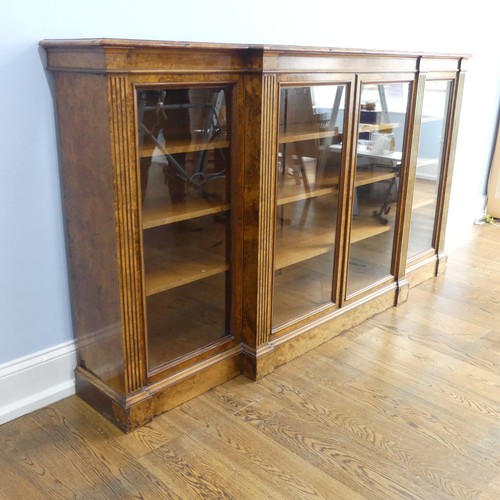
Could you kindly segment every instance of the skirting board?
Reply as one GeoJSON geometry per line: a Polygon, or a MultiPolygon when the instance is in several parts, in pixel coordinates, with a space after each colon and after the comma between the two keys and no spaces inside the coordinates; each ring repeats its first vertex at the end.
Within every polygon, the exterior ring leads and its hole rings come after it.
{"type": "Polygon", "coordinates": [[[0,365],[0,425],[16,418],[58,401],[75,393],[75,387],[74,370],[77,363],[75,342],[71,341],[0,365]]]}

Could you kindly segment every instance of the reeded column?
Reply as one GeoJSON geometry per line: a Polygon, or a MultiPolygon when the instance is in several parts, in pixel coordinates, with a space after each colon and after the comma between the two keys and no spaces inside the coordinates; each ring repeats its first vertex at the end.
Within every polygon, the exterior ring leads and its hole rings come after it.
{"type": "MultiPolygon", "coordinates": [[[[274,256],[273,247],[275,223],[275,187],[277,146],[278,90],[276,74],[253,74],[245,76],[245,177],[244,250],[244,268],[243,272],[245,294],[243,308],[243,327],[244,351],[243,372],[252,378],[259,378],[268,372],[261,360],[273,352],[269,344],[271,329],[272,305],[272,284],[274,265],[274,256]]],[[[273,367],[271,362],[269,370],[273,367]]]]}
{"type": "Polygon", "coordinates": [[[120,302],[123,330],[122,334],[124,347],[125,388],[127,393],[135,392],[144,385],[145,377],[144,352],[144,321],[140,253],[140,230],[138,204],[138,185],[134,135],[133,106],[134,99],[126,77],[114,76],[108,79],[108,92],[110,107],[110,141],[112,145],[113,179],[115,187],[115,212],[117,249],[121,295],[120,302]]]}

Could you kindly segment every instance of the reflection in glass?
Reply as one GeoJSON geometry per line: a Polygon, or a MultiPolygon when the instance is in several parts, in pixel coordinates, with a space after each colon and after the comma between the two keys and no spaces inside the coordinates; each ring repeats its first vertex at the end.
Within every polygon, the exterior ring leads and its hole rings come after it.
{"type": "Polygon", "coordinates": [[[319,86],[282,88],[280,96],[279,125],[279,139],[275,248],[275,265],[273,307],[273,323],[274,327],[310,312],[322,305],[332,303],[333,264],[338,197],[339,172],[341,163],[342,140],[345,104],[345,85],[325,85],[319,86]]]}
{"type": "Polygon", "coordinates": [[[360,119],[358,137],[355,184],[350,245],[347,290],[348,295],[358,292],[391,274],[391,270],[394,234],[399,188],[399,175],[402,168],[405,124],[408,104],[409,82],[362,85],[360,119]]]}
{"type": "Polygon", "coordinates": [[[421,126],[414,193],[408,247],[408,260],[425,251],[432,248],[438,193],[438,188],[441,175],[443,151],[451,89],[451,81],[426,81],[423,105],[423,114],[421,126]]]}
{"type": "Polygon", "coordinates": [[[146,305],[148,368],[154,369],[168,362],[204,347],[229,334],[228,284],[230,279],[229,258],[229,190],[230,158],[229,93],[226,87],[142,89],[137,92],[141,194],[146,305]]]}

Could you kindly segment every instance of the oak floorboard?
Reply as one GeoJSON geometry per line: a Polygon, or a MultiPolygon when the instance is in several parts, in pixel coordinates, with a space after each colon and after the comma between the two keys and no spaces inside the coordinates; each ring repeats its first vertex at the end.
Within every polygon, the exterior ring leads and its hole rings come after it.
{"type": "Polygon", "coordinates": [[[290,405],[285,408],[282,413],[306,414],[309,419],[329,428],[337,435],[344,434],[362,446],[397,465],[402,465],[416,476],[428,482],[445,494],[460,497],[474,496],[475,481],[463,474],[462,468],[473,471],[487,481],[491,480],[500,471],[500,467],[486,468],[483,455],[463,456],[459,470],[451,466],[456,449],[431,440],[415,426],[414,429],[408,422],[388,420],[388,416],[366,411],[366,407],[363,402],[359,402],[347,393],[343,395],[340,391],[314,385],[315,389],[311,390],[311,382],[307,376],[292,374],[284,382],[281,378],[276,385],[270,378],[262,384],[275,387],[281,396],[290,401],[290,405]]]}
{"type": "Polygon", "coordinates": [[[283,403],[279,400],[271,396],[258,385],[242,376],[240,376],[216,388],[206,394],[206,397],[216,400],[218,404],[231,414],[236,414],[248,407],[256,406],[257,405],[263,408],[270,412],[275,412],[283,409],[283,403]]]}
{"type": "Polygon", "coordinates": [[[491,350],[495,354],[499,356],[500,361],[500,329],[492,329],[479,340],[476,344],[491,350]]]}
{"type": "Polygon", "coordinates": [[[48,498],[80,498],[97,499],[142,497],[157,498],[179,498],[171,492],[170,488],[120,449],[117,445],[107,440],[94,440],[86,425],[75,428],[62,412],[55,405],[35,412],[29,417],[34,425],[29,433],[24,434],[24,440],[17,440],[16,446],[9,454],[9,459],[23,477],[29,476],[48,498]],[[33,443],[32,436],[37,436],[33,443]]]}
{"type": "Polygon", "coordinates": [[[406,303],[399,307],[391,310],[381,318],[377,316],[367,320],[367,324],[388,328],[392,326],[394,331],[401,335],[405,335],[409,333],[420,333],[422,338],[429,337],[428,330],[435,330],[433,336],[438,333],[447,337],[450,342],[463,340],[470,341],[474,341],[489,332],[490,328],[475,323],[473,317],[467,320],[458,318],[452,314],[433,309],[429,309],[425,303],[420,304],[406,303]]]}
{"type": "Polygon", "coordinates": [[[275,413],[261,412],[257,407],[249,407],[239,413],[243,421],[250,423],[274,440],[279,445],[289,449],[313,465],[366,498],[434,498],[438,492],[427,484],[415,484],[407,471],[398,467],[379,456],[360,447],[353,441],[333,432],[325,426],[313,421],[301,412],[289,412],[285,410],[275,413]]]}
{"type": "Polygon", "coordinates": [[[433,414],[442,415],[445,420],[453,422],[459,428],[463,427],[467,429],[467,435],[481,437],[487,429],[494,429],[498,421],[498,405],[492,405],[483,401],[472,391],[468,388],[457,388],[435,377],[431,368],[427,369],[423,364],[412,366],[402,366],[400,361],[393,361],[394,366],[390,366],[386,360],[373,360],[358,351],[348,349],[343,361],[358,366],[362,363],[366,368],[367,374],[348,383],[346,387],[352,391],[353,395],[357,394],[361,397],[372,396],[374,405],[391,405],[391,391],[404,391],[408,396],[408,400],[429,410],[433,414]],[[373,384],[372,379],[381,380],[383,384],[373,384]],[[378,392],[384,390],[382,394],[378,392]]]}
{"type": "MultiPolygon", "coordinates": [[[[481,350],[481,342],[487,343],[487,336],[491,331],[481,327],[470,326],[466,323],[454,332],[444,332],[440,322],[439,331],[432,331],[429,335],[429,323],[420,321],[417,317],[409,315],[404,317],[388,316],[382,322],[376,317],[366,322],[377,327],[382,327],[396,335],[403,335],[415,343],[445,355],[479,369],[488,370],[492,373],[500,373],[499,368],[500,357],[494,352],[485,357],[485,349],[481,350]]],[[[440,315],[440,320],[447,321],[446,315],[440,315]]],[[[453,326],[461,323],[454,321],[449,321],[453,326]]],[[[445,329],[452,328],[447,324],[445,329]]]]}
{"type": "Polygon", "coordinates": [[[65,419],[75,428],[82,429],[87,439],[93,442],[97,442],[102,446],[106,444],[116,447],[121,448],[123,452],[134,459],[138,458],[161,446],[178,435],[180,432],[172,428],[164,428],[160,432],[150,424],[144,426],[129,434],[125,434],[113,424],[107,420],[102,418],[102,416],[79,398],[67,398],[64,402],[64,409],[60,410],[64,415],[65,419]]]}
{"type": "Polygon", "coordinates": [[[227,414],[214,399],[202,397],[185,405],[176,413],[174,425],[181,427],[188,436],[196,435],[197,442],[213,460],[222,463],[224,468],[230,468],[240,472],[245,471],[246,482],[259,489],[253,496],[247,491],[237,498],[269,498],[285,500],[297,496],[304,498],[326,498],[333,493],[343,498],[362,498],[353,491],[303,460],[291,451],[284,449],[247,424],[243,433],[240,419],[238,415],[227,414]]]}
{"type": "Polygon", "coordinates": [[[500,373],[500,329],[493,329],[482,337],[470,347],[467,354],[473,359],[476,366],[480,366],[489,371],[495,373],[500,373]]]}
{"type": "Polygon", "coordinates": [[[500,477],[498,477],[493,481],[491,482],[481,494],[478,498],[478,500],[498,500],[500,497],[500,477]]]}
{"type": "Polygon", "coordinates": [[[474,385],[475,398],[478,406],[482,407],[481,413],[492,414],[495,418],[500,418],[500,412],[495,407],[495,396],[500,390],[500,373],[490,373],[485,378],[484,369],[476,367],[472,364],[466,363],[446,354],[409,339],[406,335],[399,335],[385,329],[375,328],[368,331],[366,335],[353,341],[353,346],[363,343],[362,350],[372,350],[376,357],[385,363],[390,356],[390,362],[397,361],[407,369],[409,373],[414,373],[425,382],[424,373],[432,380],[437,380],[436,387],[445,392],[444,385],[448,385],[451,390],[459,391],[469,383],[474,385]]]}
{"type": "Polygon", "coordinates": [[[32,477],[37,473],[31,469],[25,473],[16,466],[14,466],[10,463],[6,463],[6,461],[0,457],[0,469],[1,473],[0,488],[0,499],[16,500],[35,499],[43,498],[41,491],[45,488],[46,477],[44,477],[41,483],[41,488],[38,484],[36,478],[32,477]]]}
{"type": "Polygon", "coordinates": [[[189,435],[184,434],[165,445],[140,458],[138,462],[157,476],[168,475],[169,479],[169,487],[177,493],[180,498],[191,498],[195,497],[219,499],[240,498],[272,498],[259,488],[260,484],[255,484],[249,480],[242,485],[239,472],[230,464],[228,459],[223,459],[207,447],[205,436],[198,432],[189,435]]]}
{"type": "MultiPolygon", "coordinates": [[[[385,418],[387,427],[403,425],[410,432],[414,430],[428,438],[430,449],[436,444],[446,446],[462,457],[468,457],[480,464],[486,463],[500,474],[500,453],[492,453],[495,445],[500,440],[498,426],[485,427],[473,425],[469,419],[464,419],[463,412],[455,415],[445,411],[436,403],[429,401],[425,389],[422,394],[418,389],[419,381],[407,377],[404,372],[396,372],[389,367],[342,352],[330,357],[321,355],[323,361],[312,366],[289,366],[300,361],[298,360],[281,368],[284,380],[290,380],[299,372],[310,378],[311,386],[323,388],[333,388],[337,398],[346,398],[360,414],[366,413],[375,421],[385,418]],[[338,376],[345,364],[350,369],[363,367],[370,374],[346,379],[338,376]],[[332,370],[327,367],[328,363],[338,368],[332,377],[332,370]]],[[[324,344],[317,351],[325,351],[328,344],[324,344]]]]}
{"type": "Polygon", "coordinates": [[[470,303],[465,299],[458,301],[440,294],[440,290],[430,290],[419,285],[418,287],[412,289],[410,293],[412,294],[414,300],[419,303],[426,303],[429,310],[437,310],[466,321],[473,319],[476,326],[481,326],[485,328],[491,328],[500,322],[500,312],[496,312],[486,307],[477,307],[471,310],[470,303]]]}
{"type": "MultiPolygon", "coordinates": [[[[368,363],[373,363],[375,368],[381,365],[386,367],[390,364],[398,367],[393,371],[401,376],[406,376],[421,393],[425,392],[427,399],[433,402],[448,412],[453,409],[456,414],[471,417],[479,426],[500,421],[500,409],[490,398],[480,394],[475,386],[472,390],[466,386],[456,384],[453,380],[451,374],[449,380],[443,379],[442,372],[447,369],[443,361],[438,359],[432,360],[431,356],[426,356],[421,359],[414,359],[408,351],[401,353],[396,349],[391,350],[391,356],[385,356],[388,350],[386,346],[382,350],[383,354],[375,360],[363,358],[368,363]]],[[[381,344],[374,342],[367,342],[367,345],[362,346],[363,356],[370,350],[376,353],[381,344]]],[[[361,354],[354,346],[348,348],[349,352],[361,354]]],[[[496,397],[493,392],[492,398],[496,397]]]]}

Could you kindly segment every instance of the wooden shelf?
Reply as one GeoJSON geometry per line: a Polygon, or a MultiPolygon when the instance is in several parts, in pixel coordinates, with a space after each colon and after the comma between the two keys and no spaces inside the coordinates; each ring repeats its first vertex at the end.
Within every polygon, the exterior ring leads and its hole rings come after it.
{"type": "Polygon", "coordinates": [[[439,161],[435,158],[430,158],[418,157],[417,160],[417,165],[416,163],[417,168],[420,168],[429,166],[433,166],[437,167],[439,163],[439,161]]]}
{"type": "MultiPolygon", "coordinates": [[[[388,153],[375,153],[371,150],[358,146],[357,151],[357,155],[360,157],[372,158],[376,160],[388,160],[394,164],[400,163],[402,159],[402,151],[396,151],[388,153]]],[[[329,146],[329,151],[336,154],[340,154],[342,151],[342,145],[338,144],[333,145],[329,146]]]]}
{"type": "Polygon", "coordinates": [[[145,200],[142,211],[142,221],[143,229],[146,229],[190,219],[223,212],[229,209],[229,204],[214,203],[207,199],[203,198],[193,198],[187,199],[181,202],[172,203],[167,197],[151,200],[145,200]]]}
{"type": "MultiPolygon", "coordinates": [[[[194,142],[190,139],[186,139],[184,140],[176,140],[170,142],[164,146],[166,151],[170,154],[175,154],[193,152],[206,151],[218,149],[230,148],[230,141],[214,141],[202,143],[198,143],[194,142]]],[[[159,156],[163,156],[163,154],[159,148],[154,144],[150,143],[147,143],[140,146],[139,153],[140,158],[145,158],[159,156]],[[155,149],[157,152],[155,155],[155,149]]]]}
{"type": "MultiPolygon", "coordinates": [[[[282,236],[278,230],[276,238],[275,269],[281,269],[328,252],[332,250],[334,243],[335,234],[334,233],[335,221],[329,226],[323,225],[312,227],[310,225],[300,229],[294,228],[286,227],[282,236]]],[[[351,234],[351,244],[372,237],[390,230],[390,226],[381,224],[374,218],[370,216],[355,216],[353,222],[351,234]]]]}
{"type": "Polygon", "coordinates": [[[203,279],[222,273],[228,270],[230,266],[223,262],[225,258],[213,255],[215,256],[205,256],[204,262],[192,262],[188,259],[179,258],[171,258],[169,262],[163,262],[164,267],[157,261],[154,270],[146,273],[146,296],[150,296],[164,291],[169,290],[203,279]]]}
{"type": "MultiPolygon", "coordinates": [[[[338,194],[338,184],[339,180],[337,175],[333,175],[326,177],[318,184],[312,182],[308,189],[305,184],[299,176],[297,184],[296,178],[292,175],[287,175],[282,185],[278,187],[277,202],[278,206],[303,200],[331,194],[338,194]]],[[[368,170],[358,170],[355,183],[356,187],[391,179],[397,177],[394,171],[375,172],[368,170]]]]}
{"type": "MultiPolygon", "coordinates": [[[[281,269],[318,256],[333,250],[334,240],[334,223],[329,218],[331,214],[331,209],[317,205],[311,222],[299,228],[295,227],[285,226],[282,235],[277,230],[275,262],[275,269],[281,269]]],[[[288,175],[284,184],[279,188],[277,206],[338,192],[338,175],[332,175],[322,180],[319,186],[314,185],[308,191],[300,176],[298,185],[294,176],[288,175]]],[[[351,244],[372,237],[390,230],[390,226],[382,224],[369,214],[367,215],[360,214],[354,217],[351,234],[351,244]]],[[[375,171],[369,170],[358,170],[355,183],[356,187],[396,178],[396,172],[392,170],[375,171]]]]}
{"type": "Polygon", "coordinates": [[[297,127],[292,128],[288,127],[287,131],[280,131],[279,136],[279,144],[283,144],[303,141],[314,140],[329,137],[336,137],[339,135],[337,130],[320,130],[322,129],[311,130],[314,125],[307,127],[303,126],[297,127]]]}
{"type": "Polygon", "coordinates": [[[412,210],[416,210],[430,205],[436,205],[437,201],[437,181],[418,179],[416,179],[413,197],[412,210]]]}
{"type": "Polygon", "coordinates": [[[323,187],[314,187],[306,190],[304,183],[299,184],[301,185],[285,186],[279,191],[277,203],[278,206],[302,200],[330,194],[338,193],[338,185],[334,185],[323,187]]]}
{"type": "Polygon", "coordinates": [[[374,172],[370,170],[364,170],[358,169],[356,173],[355,186],[357,187],[382,181],[391,179],[396,177],[396,171],[378,171],[374,172]]]}
{"type": "Polygon", "coordinates": [[[216,224],[209,220],[199,219],[196,223],[188,222],[189,228],[184,222],[180,228],[175,225],[158,228],[144,233],[145,292],[149,296],[224,272],[230,268],[226,261],[225,232],[225,224],[216,224]]]}
{"type": "Polygon", "coordinates": [[[391,230],[391,226],[380,223],[377,219],[370,215],[360,215],[354,217],[351,229],[351,234],[350,243],[353,244],[391,230]]]}
{"type": "Polygon", "coordinates": [[[322,179],[317,184],[315,179],[307,185],[300,176],[296,177],[290,174],[287,174],[278,186],[277,201],[278,206],[306,199],[313,198],[329,194],[338,193],[338,184],[339,180],[337,175],[331,175],[322,179]]]}
{"type": "Polygon", "coordinates": [[[412,211],[433,205],[435,206],[437,201],[436,197],[431,197],[427,198],[421,197],[415,198],[415,196],[412,205],[412,211]]]}
{"type": "Polygon", "coordinates": [[[359,131],[360,133],[365,132],[370,132],[383,131],[392,130],[396,128],[398,128],[399,124],[397,123],[382,123],[374,124],[364,123],[360,123],[359,126],[359,131]]]}

